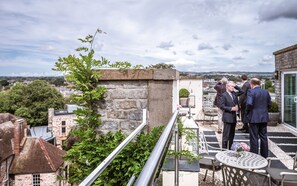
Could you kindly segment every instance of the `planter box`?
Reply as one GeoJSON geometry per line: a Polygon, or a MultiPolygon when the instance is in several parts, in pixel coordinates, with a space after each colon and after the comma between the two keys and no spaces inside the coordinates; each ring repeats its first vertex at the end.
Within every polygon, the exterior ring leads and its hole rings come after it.
{"type": "Polygon", "coordinates": [[[280,113],[278,112],[274,113],[268,113],[269,115],[269,120],[271,121],[268,122],[268,126],[277,126],[277,125],[279,122],[279,117],[280,113]]]}

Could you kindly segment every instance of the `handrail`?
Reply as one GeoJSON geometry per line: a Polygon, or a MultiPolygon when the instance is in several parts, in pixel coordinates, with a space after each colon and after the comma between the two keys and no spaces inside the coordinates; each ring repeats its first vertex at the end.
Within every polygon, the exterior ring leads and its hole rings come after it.
{"type": "Polygon", "coordinates": [[[179,112],[179,110],[176,110],[167,125],[159,139],[154,149],[141,172],[135,184],[137,186],[144,186],[151,185],[155,176],[157,169],[166,150],[165,147],[169,145],[171,135],[169,134],[173,133],[173,128],[179,112]]]}
{"type": "Polygon", "coordinates": [[[92,173],[87,176],[79,185],[80,186],[90,186],[98,177],[112,161],[121,151],[121,150],[127,146],[130,141],[134,139],[139,132],[147,125],[146,120],[146,109],[143,109],[143,120],[142,124],[137,127],[119,146],[102,162],[101,163],[97,168],[92,171],[92,173]]]}

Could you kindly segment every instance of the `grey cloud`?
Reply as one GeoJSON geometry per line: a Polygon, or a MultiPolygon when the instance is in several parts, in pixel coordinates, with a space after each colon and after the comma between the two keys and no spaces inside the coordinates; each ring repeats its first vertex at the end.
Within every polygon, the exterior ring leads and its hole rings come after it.
{"type": "Polygon", "coordinates": [[[210,45],[211,44],[206,43],[201,43],[200,45],[199,43],[198,50],[210,50],[214,48],[210,45]]]}
{"type": "Polygon", "coordinates": [[[241,56],[237,56],[232,58],[234,60],[241,60],[245,59],[241,56]]]}
{"type": "Polygon", "coordinates": [[[197,35],[195,34],[193,34],[192,37],[193,39],[198,40],[199,39],[197,35]]]}
{"type": "Polygon", "coordinates": [[[248,53],[250,51],[246,49],[245,49],[240,52],[244,53],[248,53]]]}
{"type": "Polygon", "coordinates": [[[228,50],[233,46],[230,44],[224,44],[222,47],[223,49],[228,50]]]}
{"type": "Polygon", "coordinates": [[[172,44],[172,41],[168,41],[170,42],[161,42],[159,46],[157,47],[162,48],[164,48],[162,49],[168,50],[175,45],[172,44]]]}
{"type": "Polygon", "coordinates": [[[276,3],[270,2],[270,3],[265,5],[260,9],[259,13],[259,17],[260,21],[272,21],[280,18],[297,19],[297,13],[296,9],[297,5],[297,1],[295,0],[285,0],[287,1],[282,1],[278,3],[276,3]]]}
{"type": "Polygon", "coordinates": [[[190,56],[194,55],[194,52],[189,50],[186,50],[184,53],[190,56]]]}

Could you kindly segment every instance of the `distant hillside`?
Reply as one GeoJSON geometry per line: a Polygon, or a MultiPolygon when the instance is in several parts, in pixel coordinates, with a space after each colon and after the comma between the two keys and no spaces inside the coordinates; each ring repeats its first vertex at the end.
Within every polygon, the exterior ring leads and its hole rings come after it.
{"type": "Polygon", "coordinates": [[[256,77],[260,79],[274,79],[274,72],[243,72],[239,71],[233,72],[227,72],[217,71],[215,72],[179,72],[183,75],[201,76],[205,79],[221,79],[222,77],[226,77],[229,79],[240,80],[240,76],[244,74],[245,74],[249,77],[248,78],[256,77]]]}

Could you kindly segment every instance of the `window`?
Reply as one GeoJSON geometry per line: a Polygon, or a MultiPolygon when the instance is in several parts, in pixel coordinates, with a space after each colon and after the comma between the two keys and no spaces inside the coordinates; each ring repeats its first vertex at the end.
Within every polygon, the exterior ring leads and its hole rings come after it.
{"type": "Polygon", "coordinates": [[[62,121],[62,134],[65,134],[66,132],[66,121],[62,121]]]}
{"type": "Polygon", "coordinates": [[[40,186],[40,174],[33,174],[33,186],[40,186]]]}

